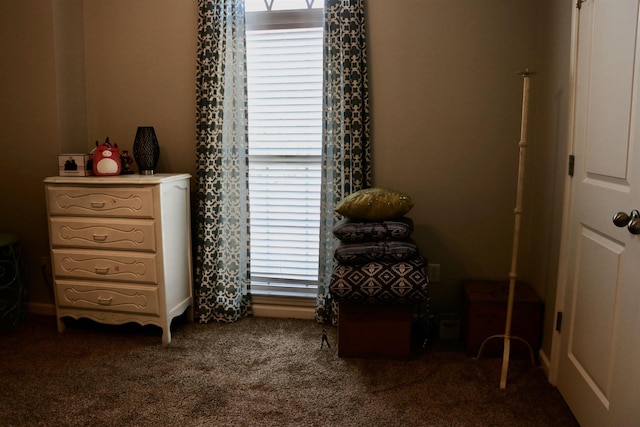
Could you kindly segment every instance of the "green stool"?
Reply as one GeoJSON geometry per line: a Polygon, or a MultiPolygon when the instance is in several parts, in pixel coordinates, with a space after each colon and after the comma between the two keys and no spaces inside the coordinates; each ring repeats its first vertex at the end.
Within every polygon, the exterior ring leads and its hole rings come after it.
{"type": "Polygon", "coordinates": [[[20,253],[19,241],[16,235],[9,233],[0,233],[0,331],[17,325],[26,316],[26,307],[28,292],[26,282],[26,271],[23,260],[20,253]]]}

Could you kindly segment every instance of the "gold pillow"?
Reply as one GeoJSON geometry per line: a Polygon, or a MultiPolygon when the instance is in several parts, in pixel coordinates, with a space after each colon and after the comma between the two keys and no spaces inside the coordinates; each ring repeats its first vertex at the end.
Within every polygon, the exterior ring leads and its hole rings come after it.
{"type": "Polygon", "coordinates": [[[355,192],[344,198],[338,205],[335,210],[340,214],[347,218],[354,219],[376,221],[383,221],[401,217],[411,210],[413,203],[410,196],[404,193],[394,190],[386,188],[374,187],[355,192]]]}

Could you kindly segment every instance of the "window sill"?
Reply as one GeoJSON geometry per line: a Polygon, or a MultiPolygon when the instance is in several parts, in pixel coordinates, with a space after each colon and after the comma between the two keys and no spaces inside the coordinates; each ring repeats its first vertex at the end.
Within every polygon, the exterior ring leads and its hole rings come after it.
{"type": "Polygon", "coordinates": [[[276,305],[280,306],[301,307],[315,307],[316,297],[308,295],[300,295],[300,293],[281,291],[266,291],[262,290],[260,291],[252,291],[251,294],[252,303],[254,304],[276,305]]]}
{"type": "Polygon", "coordinates": [[[282,295],[286,292],[280,292],[272,293],[263,291],[258,293],[252,292],[252,309],[254,317],[264,317],[289,318],[311,320],[315,319],[315,297],[295,295],[282,295]]]}

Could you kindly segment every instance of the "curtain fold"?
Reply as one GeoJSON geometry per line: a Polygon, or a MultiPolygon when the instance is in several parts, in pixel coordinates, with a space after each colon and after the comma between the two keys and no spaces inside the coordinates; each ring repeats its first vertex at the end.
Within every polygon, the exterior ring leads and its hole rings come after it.
{"type": "Polygon", "coordinates": [[[194,237],[196,249],[194,287],[196,320],[201,323],[212,321],[232,322],[251,312],[250,290],[249,243],[248,141],[248,114],[244,0],[198,0],[197,88],[196,195],[195,213],[196,233],[194,237]]]}
{"type": "Polygon", "coordinates": [[[316,321],[324,323],[337,324],[337,304],[329,297],[329,285],[333,267],[333,254],[337,242],[331,230],[339,217],[335,210],[337,203],[345,196],[361,189],[370,187],[372,183],[368,83],[364,0],[325,0],[324,21],[323,122],[322,183],[320,238],[320,260],[319,283],[316,310],[316,321]]]}

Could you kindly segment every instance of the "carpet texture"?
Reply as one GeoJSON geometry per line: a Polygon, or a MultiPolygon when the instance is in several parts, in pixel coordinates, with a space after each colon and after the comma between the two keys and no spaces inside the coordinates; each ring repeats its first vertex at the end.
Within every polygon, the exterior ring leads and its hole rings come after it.
{"type": "Polygon", "coordinates": [[[177,318],[172,326],[173,339],[169,345],[162,345],[160,328],[129,325],[114,327],[83,321],[70,321],[64,334],[57,334],[53,317],[31,316],[23,324],[0,334],[0,425],[5,426],[538,426],[578,426],[557,390],[549,384],[542,371],[525,360],[512,360],[506,391],[499,388],[500,358],[472,359],[460,351],[422,350],[410,361],[397,361],[339,358],[337,354],[337,328],[327,329],[331,348],[321,348],[322,326],[311,320],[278,319],[249,317],[233,324],[198,324],[177,318]]]}

